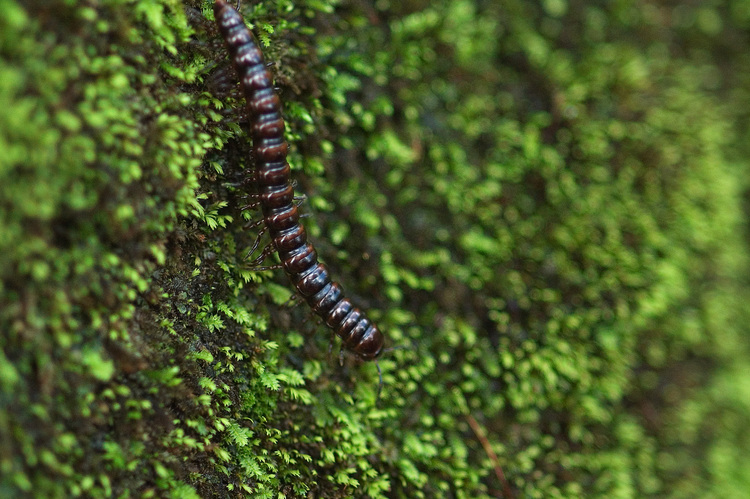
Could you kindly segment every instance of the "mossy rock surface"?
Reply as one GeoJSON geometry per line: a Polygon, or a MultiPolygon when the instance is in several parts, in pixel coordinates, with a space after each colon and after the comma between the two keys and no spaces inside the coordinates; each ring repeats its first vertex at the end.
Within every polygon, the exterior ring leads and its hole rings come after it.
{"type": "Polygon", "coordinates": [[[242,13],[260,40],[282,96],[294,178],[317,250],[347,291],[385,330],[391,349],[380,360],[384,383],[379,403],[377,366],[330,352],[331,334],[303,307],[286,306],[292,289],[281,272],[253,269],[246,256],[257,235],[247,181],[252,163],[243,104],[208,2],[167,0],[0,2],[0,497],[500,497],[509,489],[515,497],[746,497],[750,492],[750,468],[743,456],[750,443],[747,225],[750,81],[750,9],[740,0],[689,5],[640,2],[525,1],[242,2],[242,13]]]}

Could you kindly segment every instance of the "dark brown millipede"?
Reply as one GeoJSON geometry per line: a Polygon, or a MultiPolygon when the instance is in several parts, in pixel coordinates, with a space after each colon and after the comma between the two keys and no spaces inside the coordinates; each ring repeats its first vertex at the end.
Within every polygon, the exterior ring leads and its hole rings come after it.
{"type": "Polygon", "coordinates": [[[214,9],[215,17],[240,77],[250,116],[255,164],[255,179],[259,192],[258,199],[262,208],[263,220],[270,235],[273,247],[278,254],[283,268],[298,292],[317,315],[342,339],[344,347],[364,360],[374,360],[383,352],[384,336],[374,323],[344,295],[341,286],[332,280],[326,266],[319,262],[316,251],[308,239],[295,203],[289,165],[286,159],[288,146],[284,136],[285,125],[281,113],[280,100],[273,87],[272,77],[266,67],[261,51],[237,10],[222,0],[215,0],[214,9]]]}

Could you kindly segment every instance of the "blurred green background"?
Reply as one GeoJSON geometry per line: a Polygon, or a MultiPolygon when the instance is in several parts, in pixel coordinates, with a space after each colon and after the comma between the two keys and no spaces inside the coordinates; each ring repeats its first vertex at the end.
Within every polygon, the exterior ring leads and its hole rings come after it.
{"type": "Polygon", "coordinates": [[[0,2],[0,497],[676,497],[746,498],[750,491],[750,373],[748,260],[750,59],[750,3],[738,0],[692,1],[323,0],[243,2],[242,12],[259,38],[282,97],[294,177],[313,242],[337,279],[386,332],[391,350],[382,356],[383,396],[376,405],[377,368],[346,355],[339,366],[338,344],[305,308],[285,305],[292,289],[281,271],[258,271],[245,258],[259,230],[246,226],[258,217],[245,196],[252,165],[246,113],[208,2],[171,0],[0,2]]]}

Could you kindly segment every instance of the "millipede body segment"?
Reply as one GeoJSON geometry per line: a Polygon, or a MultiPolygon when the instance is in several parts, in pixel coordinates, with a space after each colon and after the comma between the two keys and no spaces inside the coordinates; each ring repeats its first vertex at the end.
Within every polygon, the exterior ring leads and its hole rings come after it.
{"type": "Polygon", "coordinates": [[[327,267],[318,261],[317,253],[308,239],[295,204],[289,164],[286,159],[288,146],[284,138],[285,125],[281,113],[280,100],[273,87],[272,77],[266,67],[261,51],[239,13],[223,0],[215,0],[214,11],[216,20],[228,47],[240,77],[250,115],[254,155],[256,166],[255,174],[264,220],[270,234],[273,246],[278,253],[282,266],[297,290],[316,314],[342,339],[344,347],[366,360],[376,359],[383,349],[384,335],[349,299],[345,298],[341,286],[331,279],[327,267]]]}

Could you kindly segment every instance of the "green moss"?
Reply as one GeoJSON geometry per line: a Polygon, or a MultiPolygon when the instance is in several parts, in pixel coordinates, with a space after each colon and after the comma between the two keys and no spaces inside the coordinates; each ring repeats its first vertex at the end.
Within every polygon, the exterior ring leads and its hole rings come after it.
{"type": "Polygon", "coordinates": [[[503,473],[516,495],[527,497],[745,496],[749,486],[742,452],[747,446],[747,274],[746,199],[750,11],[741,2],[661,9],[623,2],[601,7],[570,1],[480,3],[468,1],[360,4],[318,1],[243,4],[243,14],[254,24],[282,92],[295,178],[313,216],[304,220],[322,257],[349,292],[385,330],[393,349],[379,360],[385,386],[379,404],[376,366],[328,354],[330,333],[305,322],[310,312],[282,305],[292,292],[281,272],[254,270],[245,257],[258,232],[243,227],[252,217],[241,181],[251,164],[236,92],[214,88],[227,62],[210,21],[210,2],[111,0],[92,7],[62,2],[40,6],[1,1],[0,38],[0,445],[0,496],[177,497],[498,497],[503,473]]]}

